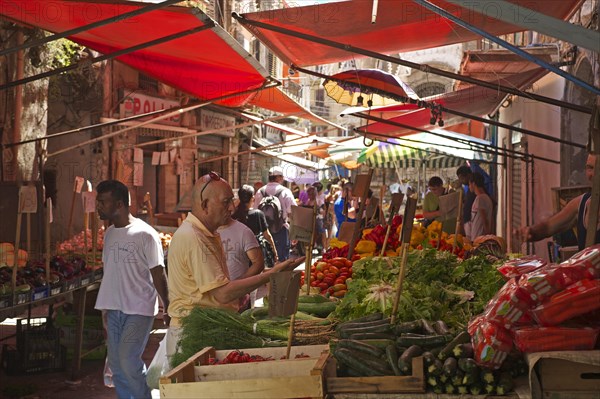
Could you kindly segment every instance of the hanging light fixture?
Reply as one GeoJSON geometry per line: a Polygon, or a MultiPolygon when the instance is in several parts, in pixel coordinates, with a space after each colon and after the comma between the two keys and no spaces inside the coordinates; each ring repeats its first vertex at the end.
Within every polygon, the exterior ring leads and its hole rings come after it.
{"type": "Polygon", "coordinates": [[[357,104],[355,104],[359,107],[363,107],[364,105],[363,101],[364,101],[363,97],[362,96],[358,96],[360,97],[357,97],[357,104]]]}

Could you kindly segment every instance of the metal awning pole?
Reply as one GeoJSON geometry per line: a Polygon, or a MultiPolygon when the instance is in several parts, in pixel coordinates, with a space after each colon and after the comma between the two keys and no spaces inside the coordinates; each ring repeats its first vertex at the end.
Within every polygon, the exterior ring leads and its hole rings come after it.
{"type": "Polygon", "coordinates": [[[526,60],[534,63],[564,78],[578,86],[587,90],[597,95],[600,95],[600,89],[554,66],[539,58],[534,56],[502,39],[472,25],[448,12],[442,8],[426,0],[412,0],[416,3],[468,30],[482,36],[491,41],[499,45],[520,56],[526,60]]]}
{"type": "MultiPolygon", "coordinates": [[[[376,52],[316,36],[288,29],[262,22],[248,19],[234,12],[233,17],[242,24],[254,26],[298,38],[354,53],[389,62],[396,65],[401,65],[424,72],[462,81],[505,93],[536,100],[541,102],[576,111],[591,114],[592,108],[573,104],[532,93],[516,89],[515,88],[481,80],[447,71],[427,65],[416,63],[385,55],[376,52]]],[[[293,69],[310,74],[311,72],[293,65],[293,69]]]]}

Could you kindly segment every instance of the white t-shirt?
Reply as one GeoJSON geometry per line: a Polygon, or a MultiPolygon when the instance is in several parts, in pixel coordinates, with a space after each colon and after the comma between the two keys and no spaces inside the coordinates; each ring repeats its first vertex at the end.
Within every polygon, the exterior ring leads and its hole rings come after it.
{"type": "Polygon", "coordinates": [[[247,251],[260,246],[251,229],[237,220],[233,220],[229,225],[219,227],[217,231],[220,235],[226,259],[230,280],[237,280],[247,272],[250,265],[250,260],[247,255],[247,251]]]}
{"type": "MultiPolygon", "coordinates": [[[[291,191],[287,188],[282,186],[276,182],[270,182],[265,186],[265,190],[267,195],[274,195],[279,187],[283,187],[282,191],[278,197],[282,206],[284,214],[284,218],[286,219],[286,227],[289,228],[289,224],[287,222],[289,219],[289,215],[291,215],[291,207],[297,205],[294,197],[291,191]]],[[[254,208],[258,209],[258,206],[263,197],[261,193],[262,188],[257,190],[255,194],[255,201],[254,208]]]]}
{"type": "Polygon", "coordinates": [[[104,236],[104,247],[102,256],[104,272],[95,307],[100,310],[119,310],[126,314],[150,316],[155,316],[158,310],[157,293],[151,275],[150,269],[159,266],[164,267],[164,256],[162,246],[157,232],[145,222],[137,218],[130,224],[120,229],[110,225],[104,236]]]}

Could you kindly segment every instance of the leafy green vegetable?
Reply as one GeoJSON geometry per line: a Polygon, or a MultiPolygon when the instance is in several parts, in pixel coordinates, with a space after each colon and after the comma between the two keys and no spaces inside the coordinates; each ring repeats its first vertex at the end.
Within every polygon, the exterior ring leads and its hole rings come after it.
{"type": "MultiPolygon", "coordinates": [[[[454,330],[464,329],[470,318],[482,312],[485,306],[503,284],[502,275],[497,271],[495,266],[484,257],[473,257],[463,261],[448,252],[441,252],[434,249],[419,250],[411,251],[408,256],[407,269],[398,311],[398,320],[409,321],[418,319],[443,320],[454,330]]],[[[380,302],[368,300],[373,285],[390,284],[396,288],[400,266],[400,257],[386,258],[372,257],[356,261],[353,266],[353,278],[348,287],[348,292],[338,305],[333,317],[342,321],[356,318],[382,310],[380,302]]],[[[387,316],[391,315],[392,301],[387,301],[384,312],[387,316]]]]}

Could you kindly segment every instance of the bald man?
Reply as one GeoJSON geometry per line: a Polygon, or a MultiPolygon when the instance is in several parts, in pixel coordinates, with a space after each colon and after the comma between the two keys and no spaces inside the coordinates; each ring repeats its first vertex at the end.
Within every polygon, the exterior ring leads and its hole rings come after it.
{"type": "MultiPolygon", "coordinates": [[[[522,228],[516,232],[518,237],[523,241],[538,241],[542,239],[570,229],[576,226],[579,250],[584,250],[588,225],[588,209],[590,205],[590,199],[591,193],[589,192],[577,197],[568,202],[564,208],[549,218],[539,223],[532,226],[527,226],[522,228]]],[[[591,183],[593,181],[596,156],[590,154],[587,159],[585,169],[586,176],[591,183]]],[[[600,222],[595,226],[596,232],[595,243],[600,243],[600,222]]],[[[597,220],[600,221],[600,214],[597,220]]]]}
{"type": "Polygon", "coordinates": [[[169,361],[175,352],[181,329],[181,319],[189,314],[194,307],[205,307],[238,310],[238,299],[268,282],[270,273],[292,270],[303,262],[304,258],[279,262],[271,269],[263,273],[234,281],[230,281],[223,247],[217,229],[229,222],[234,211],[234,196],[230,185],[215,172],[201,177],[195,184],[192,191],[192,210],[182,224],[173,235],[168,252],[168,274],[171,324],[167,336],[167,354],[169,361]]]}

